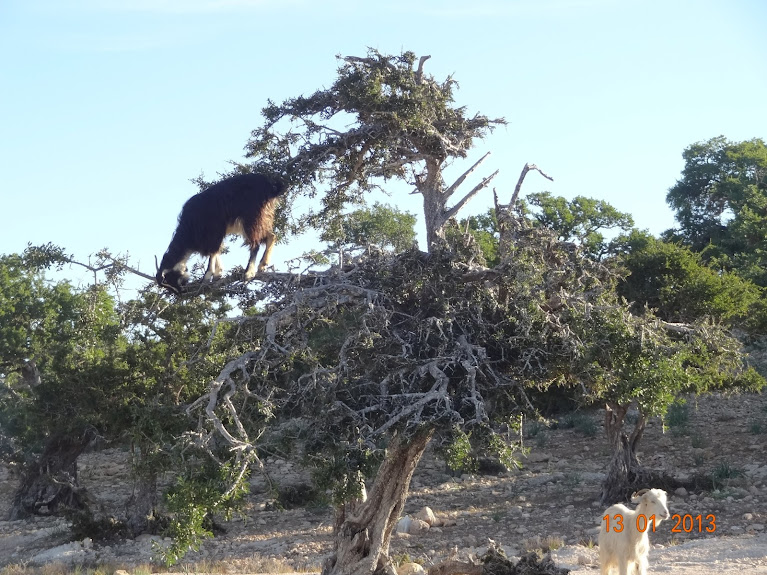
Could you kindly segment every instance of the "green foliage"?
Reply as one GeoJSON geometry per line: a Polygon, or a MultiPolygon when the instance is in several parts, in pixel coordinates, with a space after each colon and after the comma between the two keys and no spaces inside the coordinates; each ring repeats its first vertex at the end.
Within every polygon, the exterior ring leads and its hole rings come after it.
{"type": "Polygon", "coordinates": [[[302,483],[279,486],[277,489],[277,502],[282,509],[291,509],[299,507],[306,507],[312,505],[320,505],[326,502],[323,494],[313,485],[308,483],[302,482],[302,483]]]}
{"type": "Polygon", "coordinates": [[[76,291],[68,282],[50,283],[45,278],[45,253],[51,255],[47,265],[54,264],[62,251],[49,245],[40,250],[31,248],[21,256],[13,254],[0,257],[0,377],[4,385],[0,386],[0,417],[3,421],[3,432],[15,438],[17,446],[39,446],[52,433],[81,435],[86,427],[101,424],[107,420],[103,411],[109,404],[109,396],[118,378],[123,376],[124,365],[114,358],[126,347],[119,335],[119,319],[115,311],[113,300],[100,285],[76,291]],[[39,380],[23,376],[30,360],[39,372],[39,380]],[[89,389],[89,383],[102,381],[101,389],[89,389]]]}
{"type": "Polygon", "coordinates": [[[718,464],[711,474],[711,478],[713,489],[720,489],[729,485],[729,480],[744,476],[744,473],[740,468],[733,467],[726,459],[718,464]]]}
{"type": "Polygon", "coordinates": [[[407,212],[403,212],[396,208],[376,202],[371,208],[358,209],[347,214],[340,215],[332,220],[323,231],[320,238],[331,243],[331,250],[335,245],[344,246],[348,249],[355,249],[364,248],[372,244],[384,249],[390,249],[399,252],[412,248],[416,242],[416,234],[414,228],[416,221],[416,216],[407,212]]]}
{"type": "Polygon", "coordinates": [[[453,432],[451,441],[447,446],[443,447],[442,451],[447,467],[454,472],[476,473],[477,469],[477,462],[473,455],[473,451],[470,439],[470,435],[457,428],[453,432]]]}
{"type": "Polygon", "coordinates": [[[553,196],[548,192],[530,193],[526,198],[526,203],[535,208],[531,212],[532,218],[536,225],[552,230],[560,241],[576,242],[589,257],[601,258],[607,251],[607,243],[602,231],[617,228],[626,232],[634,226],[633,219],[629,214],[618,211],[605,201],[579,196],[569,201],[562,197],[553,196]]]}
{"type": "Polygon", "coordinates": [[[210,461],[202,460],[200,466],[191,468],[187,474],[178,477],[175,484],[167,493],[165,497],[170,516],[166,532],[174,540],[167,548],[155,548],[167,566],[176,564],[189,550],[198,550],[204,540],[213,536],[212,513],[219,513],[226,519],[230,518],[236,509],[238,502],[247,492],[248,483],[245,476],[240,476],[238,471],[227,465],[219,467],[211,465],[210,461]]]}
{"type": "Polygon", "coordinates": [[[583,319],[572,324],[579,336],[597,344],[586,348],[578,363],[590,391],[603,401],[618,405],[628,406],[635,402],[645,417],[662,415],[680,394],[692,392],[703,393],[713,390],[739,389],[758,390],[765,384],[764,380],[744,363],[740,343],[717,325],[699,324],[694,327],[658,324],[656,319],[636,316],[626,309],[616,306],[592,309],[583,319]]]}
{"type": "MultiPolygon", "coordinates": [[[[0,256],[0,361],[3,384],[0,388],[2,458],[34,467],[35,459],[44,448],[57,445],[87,445],[79,440],[87,435],[131,448],[137,484],[155,485],[152,478],[170,467],[184,473],[175,449],[188,450],[189,446],[179,441],[195,422],[185,414],[185,402],[200,396],[214,377],[223,358],[232,348],[229,327],[214,324],[232,308],[221,295],[181,300],[169,306],[152,285],[138,293],[137,298],[117,304],[105,286],[119,284],[119,278],[76,290],[67,281],[51,282],[44,276],[47,268],[71,261],[61,249],[49,244],[41,247],[30,246],[23,255],[0,256]],[[40,375],[38,383],[25,381],[23,369],[28,358],[34,361],[40,375]]],[[[112,520],[94,515],[87,509],[75,514],[77,529],[97,529],[112,520]]],[[[188,529],[197,530],[199,517],[211,512],[205,499],[190,502],[188,529]]],[[[110,530],[124,529],[131,517],[120,517],[110,530]]],[[[192,490],[181,490],[174,496],[177,503],[192,490]]]]}
{"type": "Polygon", "coordinates": [[[497,266],[500,262],[498,247],[499,240],[495,210],[491,208],[484,214],[463,219],[457,225],[446,228],[446,235],[448,242],[451,246],[459,246],[467,242],[463,234],[468,234],[472,237],[474,250],[480,254],[477,263],[491,267],[497,266]]]}
{"type": "Polygon", "coordinates": [[[680,226],[678,231],[671,231],[668,235],[679,237],[695,251],[703,253],[704,257],[713,267],[734,270],[763,287],[767,286],[767,227],[767,147],[762,139],[756,139],[735,143],[721,136],[689,146],[683,153],[685,164],[681,179],[668,191],[667,200],[674,210],[680,226]]]}
{"type": "Polygon", "coordinates": [[[690,323],[706,317],[719,321],[729,322],[748,317],[760,299],[760,291],[755,285],[733,273],[713,270],[702,262],[701,256],[682,246],[657,240],[641,233],[635,233],[625,239],[629,250],[621,259],[621,263],[630,274],[618,284],[618,293],[634,304],[634,313],[642,313],[645,308],[649,308],[665,321],[690,323]]]}
{"type": "MultiPolygon", "coordinates": [[[[394,178],[413,183],[418,187],[442,195],[440,170],[443,163],[452,158],[465,158],[475,138],[481,138],[499,124],[506,124],[502,118],[492,119],[480,114],[468,114],[465,108],[454,105],[455,80],[450,77],[440,83],[423,71],[424,58],[416,67],[416,56],[411,51],[396,55],[384,55],[370,48],[366,57],[340,57],[337,77],[330,87],[316,91],[310,95],[290,98],[279,104],[270,101],[262,111],[264,123],[254,131],[246,149],[252,161],[251,170],[286,173],[290,186],[285,205],[291,205],[296,197],[317,197],[320,193],[321,209],[300,216],[293,213],[291,231],[301,231],[307,226],[331,230],[333,240],[342,239],[337,219],[349,205],[359,205],[367,192],[394,178]]],[[[436,205],[438,213],[425,210],[426,219],[436,218],[439,229],[449,217],[445,206],[446,196],[436,205]]]]}
{"type": "Polygon", "coordinates": [[[588,437],[593,437],[597,435],[599,428],[591,416],[581,412],[575,412],[566,415],[561,422],[561,426],[565,429],[574,429],[588,437]]]}
{"type": "Polygon", "coordinates": [[[534,438],[540,435],[546,429],[545,425],[538,421],[533,421],[526,427],[526,435],[530,438],[534,438]]]}
{"type": "Polygon", "coordinates": [[[665,416],[665,423],[671,428],[685,428],[689,423],[689,408],[686,403],[675,403],[670,405],[665,416]]]}

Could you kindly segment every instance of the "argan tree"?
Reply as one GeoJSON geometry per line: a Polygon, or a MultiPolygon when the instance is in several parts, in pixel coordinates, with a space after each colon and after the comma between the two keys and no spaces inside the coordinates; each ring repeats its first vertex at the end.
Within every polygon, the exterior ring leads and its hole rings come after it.
{"type": "Polygon", "coordinates": [[[582,353],[567,322],[581,316],[591,300],[597,301],[607,278],[602,271],[549,236],[530,229],[520,235],[503,270],[471,267],[447,250],[364,256],[341,273],[315,277],[311,287],[275,280],[268,286],[275,299],[263,311],[221,324],[231,337],[247,337],[251,349],[226,364],[207,392],[189,407],[189,415],[200,421],[200,428],[185,437],[200,453],[211,450],[211,459],[222,457],[216,450],[224,440],[231,448],[225,460],[228,469],[240,469],[243,477],[261,450],[280,449],[283,457],[299,457],[334,494],[336,506],[335,553],[325,567],[325,573],[392,573],[389,542],[405,503],[412,475],[430,439],[445,441],[468,435],[512,466],[517,445],[502,430],[519,412],[534,410],[527,391],[534,386],[544,389],[572,373],[572,358],[582,353]],[[371,475],[366,497],[362,496],[364,478],[371,475]],[[503,286],[506,300],[497,298],[503,286]]]}
{"type": "Polygon", "coordinates": [[[38,514],[75,513],[84,528],[101,519],[78,483],[77,458],[94,442],[128,448],[132,454],[134,494],[112,524],[127,534],[138,535],[151,527],[158,496],[156,476],[171,467],[180,472],[173,439],[190,427],[183,406],[187,397],[200,395],[217,368],[230,344],[212,336],[209,327],[230,309],[223,296],[209,295],[170,303],[151,285],[134,298],[118,304],[108,288],[128,266],[102,252],[92,264],[78,264],[93,270],[98,281],[84,288],[75,288],[66,281],[47,281],[45,273],[49,268],[77,263],[59,247],[49,245],[26,248],[25,253],[0,256],[0,457],[19,468],[21,478],[11,510],[12,519],[38,514]]]}
{"type": "Polygon", "coordinates": [[[280,104],[271,103],[263,109],[264,125],[254,130],[246,148],[254,169],[283,172],[291,184],[288,201],[297,196],[314,197],[321,192],[321,209],[306,216],[297,226],[308,223],[316,227],[323,227],[348,204],[359,203],[367,192],[393,179],[404,181],[422,195],[428,250],[443,234],[443,227],[466,203],[492,180],[497,171],[484,179],[460,197],[455,196],[459,187],[487,156],[478,161],[449,186],[443,179],[443,169],[452,160],[465,158],[477,139],[505,122],[503,118],[491,119],[481,114],[470,115],[464,107],[457,107],[454,102],[455,81],[451,76],[439,82],[423,70],[429,55],[418,59],[411,51],[390,57],[370,48],[367,57],[339,57],[338,77],[329,88],[304,96],[289,99],[280,104]]]}
{"type": "Polygon", "coordinates": [[[757,391],[765,384],[764,379],[745,363],[740,342],[719,326],[703,320],[689,324],[667,323],[649,314],[639,316],[632,314],[629,308],[614,301],[613,305],[602,305],[591,308],[584,318],[571,325],[576,336],[589,342],[575,362],[580,365],[574,371],[587,388],[592,400],[602,402],[605,407],[604,428],[613,454],[602,489],[601,500],[606,505],[625,500],[632,491],[658,482],[652,471],[641,465],[637,453],[648,419],[655,416],[664,416],[669,406],[683,394],[738,390],[757,391]],[[632,406],[638,410],[638,417],[629,433],[623,430],[627,413],[632,406]]]}

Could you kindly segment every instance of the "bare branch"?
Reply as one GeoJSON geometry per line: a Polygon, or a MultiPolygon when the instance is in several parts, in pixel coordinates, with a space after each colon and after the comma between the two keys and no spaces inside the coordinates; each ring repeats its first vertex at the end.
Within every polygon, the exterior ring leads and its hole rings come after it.
{"type": "Polygon", "coordinates": [[[521,189],[521,187],[526,176],[529,171],[532,170],[538,171],[542,176],[551,181],[554,181],[552,177],[549,176],[542,171],[534,164],[526,163],[521,173],[515,188],[514,192],[508,205],[509,209],[513,207],[516,202],[521,189]]]}
{"type": "Polygon", "coordinates": [[[430,55],[420,56],[418,67],[416,72],[415,79],[417,84],[422,84],[423,78],[423,66],[426,61],[432,57],[430,55]]]}
{"type": "Polygon", "coordinates": [[[113,268],[120,270],[125,270],[153,282],[156,281],[155,277],[146,274],[112,258],[111,259],[112,263],[102,265],[97,267],[74,260],[68,257],[66,261],[71,264],[80,266],[94,273],[94,274],[98,272],[113,268]]]}
{"type": "Polygon", "coordinates": [[[500,172],[497,170],[489,176],[485,178],[467,194],[445,213],[444,217],[446,222],[450,218],[455,216],[471,198],[473,198],[476,194],[487,186],[495,177],[500,172]]]}
{"type": "Polygon", "coordinates": [[[476,162],[465,172],[450,186],[445,190],[444,195],[445,199],[448,199],[465,180],[468,176],[476,170],[476,168],[492,153],[489,151],[476,162]]]}

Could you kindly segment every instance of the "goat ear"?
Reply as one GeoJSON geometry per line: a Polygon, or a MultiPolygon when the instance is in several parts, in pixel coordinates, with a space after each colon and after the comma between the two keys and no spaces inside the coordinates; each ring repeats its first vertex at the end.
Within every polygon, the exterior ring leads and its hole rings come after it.
{"type": "Polygon", "coordinates": [[[632,502],[641,497],[648,492],[649,492],[649,489],[643,489],[641,490],[633,493],[631,497],[632,502]]]}

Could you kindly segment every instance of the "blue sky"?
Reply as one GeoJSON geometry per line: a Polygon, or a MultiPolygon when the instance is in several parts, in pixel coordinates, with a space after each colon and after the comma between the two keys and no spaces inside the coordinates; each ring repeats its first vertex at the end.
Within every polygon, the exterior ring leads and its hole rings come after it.
{"type": "MultiPolygon", "coordinates": [[[[530,173],[522,193],[544,190],[570,198],[581,194],[604,200],[633,215],[638,226],[658,233],[674,224],[664,196],[680,175],[684,147],[721,134],[734,141],[767,136],[767,2],[739,0],[508,0],[377,2],[279,0],[0,0],[0,253],[23,251],[27,243],[55,242],[83,261],[103,247],[129,254],[134,265],[151,274],[170,240],[182,203],[197,190],[189,180],[203,173],[211,178],[228,167],[228,160],[241,160],[249,132],[260,124],[260,111],[268,98],[277,101],[330,85],[335,77],[336,55],[364,55],[368,45],[388,54],[408,50],[432,56],[425,69],[440,80],[452,73],[460,85],[455,99],[470,111],[507,119],[509,124],[478,143],[467,161],[453,164],[447,177],[456,176],[487,151],[493,152],[467,188],[498,167],[501,171],[494,183],[502,198],[509,198],[524,162],[533,162],[556,179],[552,183],[530,173]]],[[[315,246],[307,239],[291,239],[275,248],[275,264],[315,246]]],[[[465,214],[483,212],[493,203],[488,189],[471,201],[465,214]]],[[[419,214],[419,198],[395,194],[387,201],[419,214]]],[[[246,249],[236,246],[224,258],[225,268],[246,263],[246,249]]]]}

